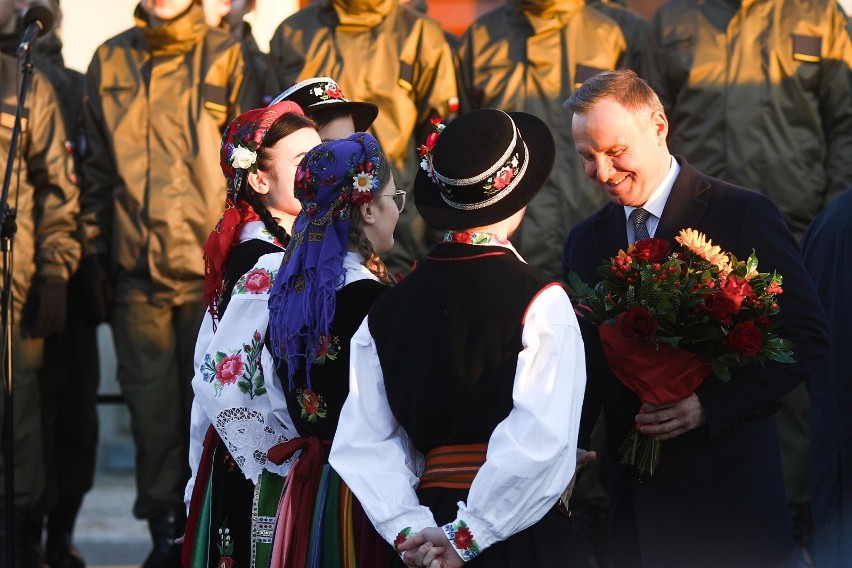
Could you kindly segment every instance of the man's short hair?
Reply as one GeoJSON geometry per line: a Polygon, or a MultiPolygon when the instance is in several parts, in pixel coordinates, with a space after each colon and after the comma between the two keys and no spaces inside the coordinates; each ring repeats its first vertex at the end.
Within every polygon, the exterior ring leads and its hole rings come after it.
{"type": "Polygon", "coordinates": [[[564,103],[564,108],[574,114],[586,114],[592,111],[600,101],[606,98],[612,98],[628,110],[634,111],[646,108],[653,111],[665,112],[658,96],[648,84],[634,72],[629,70],[604,71],[585,81],[564,103]]]}

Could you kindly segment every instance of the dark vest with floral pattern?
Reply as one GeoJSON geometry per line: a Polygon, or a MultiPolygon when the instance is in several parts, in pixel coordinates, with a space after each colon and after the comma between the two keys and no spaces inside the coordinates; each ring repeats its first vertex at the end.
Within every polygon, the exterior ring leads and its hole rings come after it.
{"type": "Polygon", "coordinates": [[[409,276],[383,296],[370,310],[369,327],[376,344],[390,407],[417,447],[423,453],[437,446],[487,442],[497,424],[507,416],[512,407],[512,394],[525,314],[534,297],[554,281],[518,259],[511,250],[497,246],[483,246],[455,243],[443,243],[436,246],[409,276]]]}

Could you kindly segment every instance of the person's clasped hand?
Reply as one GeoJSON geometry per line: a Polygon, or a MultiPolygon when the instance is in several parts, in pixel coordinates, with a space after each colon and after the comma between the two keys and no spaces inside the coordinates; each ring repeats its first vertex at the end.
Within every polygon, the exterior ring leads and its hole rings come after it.
{"type": "Polygon", "coordinates": [[[32,298],[34,313],[30,331],[33,337],[47,337],[62,331],[66,322],[67,283],[65,279],[56,276],[38,277],[33,283],[32,298]]]}
{"type": "Polygon", "coordinates": [[[397,549],[400,553],[405,564],[410,567],[443,568],[459,568],[465,564],[449,541],[444,530],[438,527],[431,527],[422,530],[399,544],[397,549]]]}
{"type": "Polygon", "coordinates": [[[658,406],[648,403],[643,403],[639,413],[635,418],[636,423],[640,426],[640,432],[660,440],[671,439],[706,424],[706,417],[700,401],[695,393],[686,398],[671,404],[658,406]]]}

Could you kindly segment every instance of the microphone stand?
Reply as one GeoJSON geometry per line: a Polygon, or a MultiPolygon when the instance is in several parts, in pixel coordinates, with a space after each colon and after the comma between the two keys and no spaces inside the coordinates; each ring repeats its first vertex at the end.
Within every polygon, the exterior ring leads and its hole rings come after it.
{"type": "Polygon", "coordinates": [[[9,207],[9,192],[17,149],[18,139],[22,129],[22,116],[33,68],[31,61],[30,44],[20,46],[18,53],[21,73],[16,111],[0,198],[0,259],[2,259],[2,295],[0,295],[0,315],[2,315],[2,342],[5,396],[4,401],[4,422],[3,449],[5,484],[5,546],[6,566],[14,566],[15,517],[14,512],[14,425],[12,343],[13,318],[12,307],[13,244],[16,230],[16,209],[9,207]]]}

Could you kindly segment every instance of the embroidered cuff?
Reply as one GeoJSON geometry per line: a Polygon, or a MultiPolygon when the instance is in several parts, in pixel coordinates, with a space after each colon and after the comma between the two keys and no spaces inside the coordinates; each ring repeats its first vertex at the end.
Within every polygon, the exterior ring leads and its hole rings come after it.
{"type": "Polygon", "coordinates": [[[461,558],[466,562],[468,562],[476,557],[480,553],[480,549],[472,531],[465,521],[459,520],[455,522],[447,524],[442,527],[452,545],[461,558]]]}
{"type": "Polygon", "coordinates": [[[406,527],[401,529],[394,540],[393,544],[394,548],[399,556],[404,560],[403,555],[405,553],[398,551],[398,546],[414,534],[415,534],[411,527],[406,527]]]}

